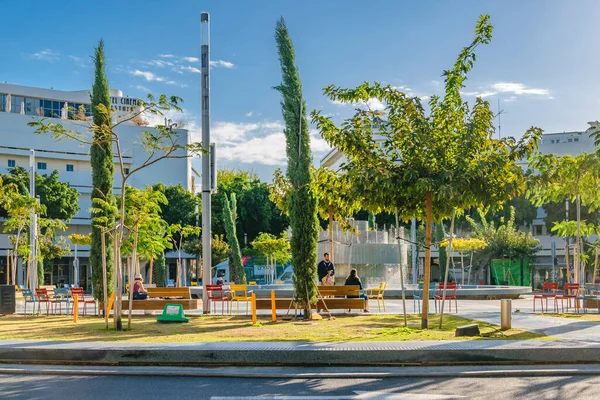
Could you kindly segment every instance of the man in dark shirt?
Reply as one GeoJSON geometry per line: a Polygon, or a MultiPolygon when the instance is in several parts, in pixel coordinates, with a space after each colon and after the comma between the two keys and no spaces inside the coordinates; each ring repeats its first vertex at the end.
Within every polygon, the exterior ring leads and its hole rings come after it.
{"type": "Polygon", "coordinates": [[[318,265],[318,276],[319,284],[321,284],[324,277],[330,273],[331,270],[331,272],[332,277],[335,273],[334,263],[330,261],[329,254],[325,252],[324,256],[324,260],[320,261],[318,265]]]}

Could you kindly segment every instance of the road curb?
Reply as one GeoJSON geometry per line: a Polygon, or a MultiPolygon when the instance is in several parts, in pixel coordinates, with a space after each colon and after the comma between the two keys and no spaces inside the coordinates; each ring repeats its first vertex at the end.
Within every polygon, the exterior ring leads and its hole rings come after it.
{"type": "Polygon", "coordinates": [[[412,366],[477,364],[486,365],[529,364],[583,364],[600,363],[600,343],[567,341],[510,341],[490,340],[483,341],[376,342],[324,343],[276,342],[170,343],[159,344],[141,343],[18,341],[0,341],[0,363],[19,364],[63,364],[133,366],[153,365],[158,366],[369,366],[412,366]]]}
{"type": "Polygon", "coordinates": [[[0,375],[33,375],[78,376],[127,376],[198,377],[242,378],[255,379],[384,379],[395,378],[417,378],[425,376],[432,378],[477,378],[512,377],[587,376],[600,376],[600,368],[589,369],[589,366],[575,366],[570,368],[562,366],[550,366],[543,368],[521,368],[509,367],[515,369],[489,369],[481,368],[469,370],[459,370],[455,367],[432,368],[428,367],[395,367],[370,371],[345,371],[338,368],[324,372],[304,372],[298,368],[283,368],[285,369],[239,367],[235,368],[187,368],[153,367],[144,369],[136,367],[89,368],[77,366],[34,366],[13,365],[9,366],[0,366],[0,375]]]}

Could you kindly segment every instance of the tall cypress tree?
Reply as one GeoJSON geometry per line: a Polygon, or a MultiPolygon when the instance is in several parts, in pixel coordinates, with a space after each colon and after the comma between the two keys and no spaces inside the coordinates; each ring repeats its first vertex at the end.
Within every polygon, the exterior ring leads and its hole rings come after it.
{"type": "MultiPolygon", "coordinates": [[[[112,141],[109,128],[111,124],[110,108],[111,106],[108,82],[105,75],[104,46],[103,40],[101,40],[95,50],[94,60],[95,64],[95,77],[91,97],[91,105],[93,116],[93,122],[95,127],[93,141],[90,149],[93,187],[91,197],[106,200],[112,200],[114,175],[114,168],[112,146],[112,141]]],[[[101,231],[97,222],[93,222],[92,231],[92,239],[90,253],[90,260],[92,268],[92,284],[95,298],[102,300],[103,295],[102,262],[101,231]]],[[[112,240],[108,234],[106,240],[106,258],[108,285],[108,294],[112,294],[114,269],[112,240]]],[[[101,211],[92,212],[92,221],[100,218],[106,218],[107,214],[101,211]]],[[[108,229],[114,227],[114,219],[109,219],[105,225],[108,229]]]]}
{"type": "Polygon", "coordinates": [[[294,278],[295,298],[303,305],[305,318],[309,318],[308,311],[309,305],[316,303],[317,259],[316,253],[318,238],[317,200],[311,188],[313,177],[311,168],[312,160],[308,127],[306,117],[306,108],[302,95],[302,85],[295,64],[293,45],[283,17],[276,24],[275,38],[277,43],[280,63],[282,71],[282,83],[275,88],[282,94],[282,113],[286,126],[284,132],[286,139],[286,150],[288,161],[286,173],[291,186],[288,203],[288,208],[292,233],[291,242],[292,264],[294,272],[294,278]]]}
{"type": "Polygon", "coordinates": [[[231,280],[238,284],[246,284],[246,278],[242,260],[240,247],[236,232],[236,223],[237,205],[235,192],[231,194],[229,199],[226,193],[223,202],[223,217],[228,243],[231,248],[230,261],[231,280]]]}

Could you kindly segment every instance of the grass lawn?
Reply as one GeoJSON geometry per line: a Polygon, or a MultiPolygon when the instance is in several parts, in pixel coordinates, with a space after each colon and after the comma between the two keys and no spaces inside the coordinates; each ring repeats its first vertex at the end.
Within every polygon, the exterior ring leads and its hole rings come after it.
{"type": "Polygon", "coordinates": [[[587,313],[578,313],[580,314],[572,313],[544,313],[540,315],[563,318],[575,320],[586,321],[591,321],[600,322],[600,314],[594,310],[587,313]]]}
{"type": "MultiPolygon", "coordinates": [[[[256,326],[252,326],[248,317],[242,316],[207,316],[191,317],[190,322],[181,324],[165,324],[157,323],[155,317],[135,316],[132,321],[132,330],[120,332],[106,330],[102,319],[95,317],[80,318],[78,323],[72,323],[72,317],[62,316],[10,316],[0,317],[0,340],[12,339],[27,340],[41,339],[49,340],[96,341],[179,342],[253,341],[297,341],[320,342],[345,341],[395,341],[418,340],[447,340],[454,339],[455,327],[475,322],[467,319],[450,315],[444,317],[444,328],[438,331],[439,316],[431,315],[429,321],[431,330],[420,330],[420,315],[409,315],[409,328],[403,328],[403,317],[394,315],[343,315],[331,320],[326,319],[308,322],[290,321],[280,321],[273,323],[263,317],[256,326]]],[[[545,336],[516,329],[501,332],[496,325],[479,322],[482,337],[460,339],[503,339],[516,340],[550,338],[545,336]]],[[[112,319],[108,325],[112,327],[112,319]]],[[[127,321],[124,317],[124,327],[127,321]]]]}

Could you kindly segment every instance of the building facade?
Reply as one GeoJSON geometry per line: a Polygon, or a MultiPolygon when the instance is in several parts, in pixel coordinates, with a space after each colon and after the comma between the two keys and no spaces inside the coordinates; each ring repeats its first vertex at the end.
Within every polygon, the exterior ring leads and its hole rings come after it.
{"type": "MultiPolygon", "coordinates": [[[[88,133],[86,121],[79,120],[82,114],[91,117],[90,100],[90,91],[64,91],[0,84],[0,173],[5,174],[13,167],[19,166],[30,170],[30,151],[34,150],[36,172],[42,175],[49,174],[56,169],[59,173],[59,180],[68,183],[79,192],[79,212],[68,224],[68,231],[60,234],[89,234],[91,230],[91,201],[92,183],[89,145],[72,140],[56,140],[49,135],[37,135],[27,123],[42,118],[56,119],[67,129],[88,133]]],[[[159,182],[169,185],[182,184],[185,188],[191,189],[191,157],[166,159],[137,172],[126,181],[130,185],[140,189],[159,182]]],[[[71,245],[72,255],[57,261],[45,278],[46,283],[76,283],[89,288],[91,273],[88,247],[80,247],[77,251],[79,259],[79,282],[74,282],[74,260],[75,246],[71,245]]],[[[148,155],[139,144],[139,137],[143,130],[153,131],[153,127],[143,127],[130,123],[118,126],[126,174],[144,162],[148,155]]],[[[128,112],[137,105],[137,99],[124,97],[121,91],[110,89],[112,107],[118,115],[128,112]]],[[[10,245],[8,235],[1,233],[0,238],[0,284],[6,282],[6,255],[10,245]]],[[[185,145],[190,142],[189,131],[176,128],[179,144],[185,145]]],[[[115,172],[114,189],[119,194],[121,183],[121,175],[115,172]]],[[[23,282],[23,270],[21,265],[18,275],[19,282],[23,282]]],[[[119,171],[118,160],[115,156],[115,171],[119,171]]],[[[187,156],[183,150],[177,156],[187,156]]]]}

